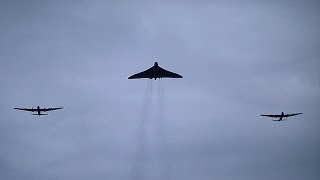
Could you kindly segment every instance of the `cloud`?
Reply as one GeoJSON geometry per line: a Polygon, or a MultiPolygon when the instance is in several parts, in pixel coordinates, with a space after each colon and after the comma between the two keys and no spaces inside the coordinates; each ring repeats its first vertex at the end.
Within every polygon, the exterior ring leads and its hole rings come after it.
{"type": "Polygon", "coordinates": [[[144,144],[145,157],[138,176],[148,179],[278,179],[318,179],[319,175],[317,169],[319,142],[317,106],[319,108],[319,67],[318,36],[319,28],[318,3],[313,1],[304,2],[300,1],[253,1],[238,2],[232,1],[142,2],[64,1],[50,2],[30,1],[26,2],[10,1],[0,3],[1,30],[0,81],[1,85],[0,120],[0,178],[5,179],[48,179],[53,177],[59,179],[131,179],[139,155],[140,145],[144,144]],[[127,81],[128,76],[153,65],[154,61],[158,61],[161,66],[185,76],[181,80],[163,79],[162,84],[157,81],[127,81]],[[64,106],[64,110],[52,112],[46,117],[33,117],[27,112],[14,111],[13,107],[32,107],[37,106],[64,106]],[[258,117],[262,113],[281,113],[304,112],[304,114],[276,124],[269,119],[258,117]],[[143,101],[147,84],[153,84],[149,103],[143,101]],[[139,143],[139,133],[144,130],[144,141],[139,143]],[[142,128],[141,119],[143,112],[146,118],[142,128]]]}

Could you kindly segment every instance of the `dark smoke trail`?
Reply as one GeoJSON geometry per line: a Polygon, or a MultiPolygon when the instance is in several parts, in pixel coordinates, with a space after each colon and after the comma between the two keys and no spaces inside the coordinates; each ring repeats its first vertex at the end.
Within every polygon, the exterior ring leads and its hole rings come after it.
{"type": "Polygon", "coordinates": [[[170,179],[170,162],[167,161],[169,160],[168,155],[169,147],[167,141],[167,133],[168,135],[166,128],[166,105],[165,86],[164,82],[160,80],[158,84],[157,101],[157,108],[156,106],[157,111],[156,132],[156,136],[158,139],[158,159],[160,170],[161,179],[165,179],[166,180],[170,179]]]}
{"type": "Polygon", "coordinates": [[[146,179],[145,174],[146,164],[148,160],[148,156],[147,135],[148,120],[150,117],[150,113],[152,102],[152,93],[153,85],[152,81],[148,81],[147,84],[144,94],[143,100],[142,102],[141,111],[138,123],[137,136],[137,146],[136,155],[133,166],[132,173],[132,179],[135,180],[141,180],[146,179]]]}
{"type": "Polygon", "coordinates": [[[148,81],[148,83],[144,95],[142,103],[142,107],[140,117],[138,124],[137,141],[137,150],[135,160],[133,166],[132,179],[136,180],[153,179],[157,179],[166,180],[170,179],[170,162],[167,160],[171,159],[167,157],[168,151],[168,144],[166,138],[166,124],[165,91],[163,81],[158,80],[156,84],[155,91],[154,93],[153,81],[148,81]],[[153,103],[153,97],[155,101],[153,103]]]}

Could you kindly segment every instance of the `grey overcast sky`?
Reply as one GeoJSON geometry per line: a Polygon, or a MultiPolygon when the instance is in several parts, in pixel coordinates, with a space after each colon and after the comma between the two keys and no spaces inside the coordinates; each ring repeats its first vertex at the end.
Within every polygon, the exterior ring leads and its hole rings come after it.
{"type": "Polygon", "coordinates": [[[0,179],[85,179],[210,180],[215,179],[266,180],[301,179],[320,180],[320,121],[319,117],[320,97],[320,2],[308,0],[274,1],[265,0],[221,1],[97,1],[93,0],[81,1],[45,1],[1,0],[0,5],[0,94],[0,179]],[[164,68],[183,75],[184,79],[140,80],[127,80],[128,76],[151,67],[156,60],[164,68]],[[38,107],[64,106],[63,110],[49,112],[49,116],[40,117],[32,116],[27,112],[13,110],[14,107],[38,107]],[[258,116],[263,113],[282,113],[304,112],[280,123],[258,116]]]}

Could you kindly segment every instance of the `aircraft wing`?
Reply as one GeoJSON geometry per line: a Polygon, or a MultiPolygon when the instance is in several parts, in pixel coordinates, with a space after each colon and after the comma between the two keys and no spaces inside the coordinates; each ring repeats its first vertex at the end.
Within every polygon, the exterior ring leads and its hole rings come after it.
{"type": "Polygon", "coordinates": [[[133,75],[128,78],[129,79],[147,78],[164,78],[162,77],[169,78],[184,78],[181,75],[171,72],[160,67],[152,67],[148,69],[139,73],[133,75]]]}
{"type": "Polygon", "coordinates": [[[14,109],[27,111],[33,112],[38,110],[37,109],[29,108],[15,108],[14,109]]]}
{"type": "Polygon", "coordinates": [[[268,115],[261,115],[259,116],[272,117],[277,118],[281,116],[282,115],[275,115],[272,114],[268,115]]]}
{"type": "Polygon", "coordinates": [[[294,113],[292,114],[286,114],[285,116],[287,117],[299,115],[304,113],[294,113]]]}
{"type": "Polygon", "coordinates": [[[63,107],[60,107],[56,108],[44,108],[39,110],[44,112],[48,111],[51,111],[61,109],[63,109],[63,107]]]}
{"type": "Polygon", "coordinates": [[[148,69],[139,73],[133,75],[129,77],[128,78],[128,79],[132,79],[145,78],[150,78],[153,74],[154,70],[152,69],[155,67],[152,67],[148,69]]]}
{"type": "Polygon", "coordinates": [[[159,68],[159,72],[161,75],[161,77],[174,78],[184,78],[182,76],[176,73],[171,72],[160,67],[159,68]]]}

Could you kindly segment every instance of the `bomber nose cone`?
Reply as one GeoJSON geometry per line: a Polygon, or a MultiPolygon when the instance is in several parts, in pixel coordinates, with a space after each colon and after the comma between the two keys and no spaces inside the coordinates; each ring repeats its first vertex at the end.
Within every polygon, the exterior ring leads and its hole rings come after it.
{"type": "Polygon", "coordinates": [[[156,62],[155,61],[154,66],[158,66],[158,63],[156,62]]]}

